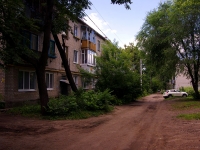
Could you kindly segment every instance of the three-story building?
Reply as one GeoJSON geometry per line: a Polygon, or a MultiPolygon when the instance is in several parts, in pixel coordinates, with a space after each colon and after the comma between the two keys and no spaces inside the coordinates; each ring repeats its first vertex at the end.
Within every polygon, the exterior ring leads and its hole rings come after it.
{"type": "MultiPolygon", "coordinates": [[[[73,78],[78,88],[81,87],[84,89],[90,89],[94,88],[95,84],[95,79],[89,84],[85,83],[80,73],[80,67],[90,72],[94,72],[94,67],[96,64],[96,60],[95,56],[101,55],[102,45],[106,39],[98,33],[83,21],[79,19],[78,22],[74,22],[70,21],[69,24],[73,30],[73,35],[69,32],[63,32],[58,35],[61,44],[64,38],[65,47],[63,48],[65,51],[73,78]]],[[[39,95],[35,70],[33,66],[26,64],[28,65],[11,65],[7,66],[7,70],[0,72],[0,80],[1,78],[0,87],[0,93],[8,106],[13,103],[25,101],[30,100],[39,100],[39,95]]],[[[69,83],[66,76],[65,72],[60,55],[57,49],[53,36],[51,36],[48,61],[46,67],[46,83],[49,97],[57,97],[61,94],[67,95],[71,90],[69,83]]],[[[43,33],[37,33],[26,31],[25,34],[29,38],[30,42],[29,49],[35,51],[42,51],[43,33]]]]}

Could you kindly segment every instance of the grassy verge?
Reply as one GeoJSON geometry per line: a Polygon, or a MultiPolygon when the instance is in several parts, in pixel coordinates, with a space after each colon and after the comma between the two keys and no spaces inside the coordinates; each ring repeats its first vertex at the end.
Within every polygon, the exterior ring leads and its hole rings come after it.
{"type": "Polygon", "coordinates": [[[176,117],[179,118],[189,120],[200,120],[200,113],[195,113],[191,114],[181,114],[176,117]]]}
{"type": "Polygon", "coordinates": [[[191,100],[183,99],[185,100],[178,101],[174,104],[172,104],[172,107],[176,110],[182,110],[196,108],[200,108],[200,101],[191,100]]]}
{"type": "MultiPolygon", "coordinates": [[[[181,99],[180,101],[176,101],[175,104],[172,104],[173,109],[176,110],[182,111],[184,110],[199,109],[200,107],[200,101],[196,101],[190,98],[191,99],[183,99],[183,100],[181,99]]],[[[176,117],[178,118],[188,120],[199,120],[200,118],[200,113],[193,113],[189,114],[181,114],[176,117]]]]}
{"type": "MultiPolygon", "coordinates": [[[[15,107],[7,111],[9,113],[15,115],[21,115],[25,117],[29,117],[41,119],[54,120],[67,120],[80,119],[84,119],[92,117],[96,117],[100,115],[108,113],[109,112],[101,111],[103,110],[94,111],[78,110],[74,112],[70,112],[69,114],[63,115],[50,115],[42,116],[40,112],[40,105],[23,105],[25,106],[15,107]]],[[[111,112],[113,109],[112,107],[111,112]]]]}

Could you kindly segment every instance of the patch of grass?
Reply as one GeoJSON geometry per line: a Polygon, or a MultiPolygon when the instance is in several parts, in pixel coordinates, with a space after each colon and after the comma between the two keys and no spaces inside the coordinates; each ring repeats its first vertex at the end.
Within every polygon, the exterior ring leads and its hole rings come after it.
{"type": "Polygon", "coordinates": [[[200,113],[195,113],[191,114],[181,114],[176,117],[179,118],[189,120],[200,120],[200,113]]]}
{"type": "Polygon", "coordinates": [[[41,108],[40,105],[36,104],[32,105],[26,105],[15,107],[12,108],[8,110],[8,113],[19,115],[21,115],[27,117],[38,117],[42,116],[40,114],[41,110],[40,112],[41,108]]]}
{"type": "MultiPolygon", "coordinates": [[[[64,115],[50,115],[42,116],[40,112],[41,112],[40,105],[36,104],[38,105],[25,105],[17,107],[11,108],[10,110],[6,111],[11,114],[17,115],[21,115],[25,117],[31,117],[40,119],[55,120],[64,120],[85,119],[91,117],[96,117],[100,115],[108,113],[108,112],[102,110],[94,111],[78,110],[73,112],[73,111],[68,114],[64,115]]],[[[113,107],[111,107],[109,112],[113,110],[113,107]]]]}
{"type": "Polygon", "coordinates": [[[172,107],[177,110],[182,110],[194,108],[200,108],[200,101],[188,100],[187,101],[185,100],[183,101],[179,101],[174,104],[172,104],[172,107]]]}

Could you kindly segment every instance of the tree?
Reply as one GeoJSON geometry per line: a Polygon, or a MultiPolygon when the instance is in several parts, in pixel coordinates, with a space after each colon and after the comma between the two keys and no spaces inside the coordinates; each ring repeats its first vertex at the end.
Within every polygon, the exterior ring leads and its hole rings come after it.
{"type": "Polygon", "coordinates": [[[169,32],[168,25],[169,19],[167,13],[166,13],[170,6],[169,2],[164,4],[160,4],[160,5],[156,11],[156,9],[150,12],[149,13],[146,18],[145,22],[142,27],[141,31],[137,34],[138,45],[143,52],[143,63],[145,63],[145,68],[146,68],[145,72],[149,84],[149,88],[151,88],[153,77],[155,81],[155,77],[156,78],[163,84],[162,88],[166,88],[166,82],[168,82],[175,74],[176,68],[176,64],[178,59],[176,53],[176,52],[171,46],[171,44],[167,37],[168,37],[172,34],[169,32]]]}
{"type": "Polygon", "coordinates": [[[198,85],[199,78],[198,77],[199,67],[200,45],[199,47],[200,29],[200,2],[195,1],[191,0],[178,0],[173,3],[168,3],[160,4],[157,11],[155,10],[148,14],[148,15],[142,29],[138,35],[138,39],[141,46],[146,52],[147,59],[151,60],[151,66],[155,67],[159,73],[165,72],[165,74],[168,69],[172,74],[175,69],[177,73],[182,73],[191,79],[192,86],[195,92],[196,98],[199,98],[198,85]],[[162,66],[158,65],[162,63],[162,66]]]}
{"type": "Polygon", "coordinates": [[[131,54],[128,50],[126,51],[119,48],[118,49],[117,43],[112,43],[108,41],[103,47],[102,54],[100,57],[97,57],[97,61],[96,72],[98,79],[96,86],[97,88],[98,89],[102,91],[106,89],[110,89],[111,90],[113,95],[117,96],[117,98],[122,99],[126,102],[130,101],[136,98],[141,94],[140,79],[139,73],[133,69],[133,63],[131,58],[131,54]]]}
{"type": "Polygon", "coordinates": [[[171,22],[170,31],[171,32],[170,41],[172,46],[176,51],[179,58],[178,69],[191,79],[191,82],[197,99],[199,99],[200,97],[199,90],[198,92],[199,78],[200,56],[200,46],[199,42],[200,36],[200,3],[199,1],[187,0],[189,1],[183,0],[179,0],[175,1],[171,8],[169,12],[170,24],[171,22]]]}

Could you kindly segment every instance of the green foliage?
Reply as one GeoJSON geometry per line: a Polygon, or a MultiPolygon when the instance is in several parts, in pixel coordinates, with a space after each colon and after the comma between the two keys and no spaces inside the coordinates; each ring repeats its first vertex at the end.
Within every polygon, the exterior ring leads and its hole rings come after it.
{"type": "MultiPolygon", "coordinates": [[[[93,116],[97,116],[106,112],[110,112],[113,108],[113,104],[119,103],[119,102],[115,97],[111,95],[109,90],[106,90],[102,92],[89,91],[85,91],[81,89],[80,88],[77,92],[72,94],[68,96],[62,95],[60,97],[56,98],[51,98],[49,102],[48,103],[47,115],[42,118],[49,119],[54,119],[52,120],[59,119],[80,119],[87,118],[93,116]]],[[[41,117],[40,112],[40,106],[38,105],[24,105],[19,107],[15,107],[9,110],[9,113],[18,114],[20,114],[24,116],[37,117],[41,117]]]]}
{"type": "Polygon", "coordinates": [[[182,87],[181,86],[180,91],[184,91],[188,93],[188,96],[193,96],[191,97],[195,98],[195,93],[193,88],[191,87],[182,87]]]}
{"type": "Polygon", "coordinates": [[[13,107],[13,108],[8,110],[8,113],[17,114],[18,114],[29,117],[38,117],[40,116],[41,108],[40,110],[40,105],[36,104],[38,105],[32,105],[28,104],[30,105],[25,105],[17,107],[13,107]]]}
{"type": "Polygon", "coordinates": [[[74,111],[76,111],[78,107],[76,100],[76,98],[72,96],[66,96],[62,95],[58,98],[54,98],[50,99],[49,103],[48,104],[49,109],[46,111],[52,115],[66,115],[71,112],[74,111]]]}
{"type": "Polygon", "coordinates": [[[97,110],[99,111],[95,111],[79,110],[70,112],[70,114],[64,115],[55,115],[51,114],[43,116],[41,115],[40,110],[40,105],[24,105],[19,107],[15,107],[13,108],[8,110],[7,112],[11,114],[20,115],[27,117],[34,117],[42,119],[55,120],[73,119],[84,119],[95,116],[95,117],[100,115],[105,114],[105,111],[97,110]]]}
{"type": "Polygon", "coordinates": [[[200,22],[200,2],[192,0],[177,0],[172,3],[161,3],[157,9],[155,9],[148,14],[142,28],[137,37],[138,43],[140,47],[145,53],[145,59],[147,67],[147,72],[151,72],[149,76],[160,76],[161,81],[165,82],[173,77],[178,73],[182,73],[191,79],[192,83],[195,93],[195,97],[199,97],[198,87],[199,77],[199,65],[200,67],[199,58],[199,53],[200,45],[199,47],[200,30],[199,26],[200,22]]]}
{"type": "Polygon", "coordinates": [[[176,117],[179,118],[189,120],[200,120],[200,113],[195,113],[191,114],[181,114],[176,117]]]}
{"type": "Polygon", "coordinates": [[[151,90],[152,88],[153,93],[157,92],[158,90],[162,88],[162,82],[159,81],[161,80],[157,80],[159,79],[154,77],[152,80],[152,85],[151,90]]]}
{"type": "Polygon", "coordinates": [[[169,31],[167,11],[170,6],[170,4],[160,4],[158,8],[153,10],[154,11],[149,12],[143,25],[141,31],[137,34],[138,45],[142,51],[143,57],[143,62],[145,65],[144,77],[146,77],[142,80],[146,81],[143,86],[147,89],[151,89],[155,92],[157,88],[166,88],[166,81],[167,81],[172,78],[175,74],[176,69],[177,57],[176,53],[172,47],[168,38],[171,34],[169,31]]]}
{"type": "Polygon", "coordinates": [[[79,100],[77,100],[80,105],[78,105],[82,108],[80,109],[93,110],[99,110],[110,111],[110,105],[112,105],[114,101],[115,97],[110,94],[109,90],[106,90],[102,92],[96,92],[92,90],[88,90],[90,91],[84,92],[78,97],[76,98],[79,100]]]}
{"type": "Polygon", "coordinates": [[[171,106],[175,109],[178,110],[190,109],[195,108],[200,108],[200,102],[199,101],[187,100],[185,101],[181,101],[177,102],[171,106]]]}
{"type": "Polygon", "coordinates": [[[49,104],[48,102],[49,109],[47,110],[49,114],[54,115],[62,115],[67,116],[74,113],[81,111],[101,111],[108,112],[112,110],[112,106],[111,105],[116,102],[115,99],[115,97],[110,94],[109,90],[105,90],[104,92],[96,92],[92,90],[88,91],[84,91],[80,89],[76,92],[78,93],[74,93],[68,96],[61,95],[59,98],[56,98],[50,99],[49,104]]]}
{"type": "Polygon", "coordinates": [[[118,99],[122,99],[124,103],[129,102],[135,99],[139,96],[141,95],[140,78],[140,76],[137,70],[133,69],[133,64],[134,66],[133,59],[133,55],[132,51],[119,49],[117,43],[114,43],[108,42],[103,46],[102,55],[99,57],[97,57],[97,61],[96,72],[98,79],[96,86],[96,88],[102,91],[107,90],[105,89],[109,89],[113,92],[111,94],[116,96],[118,99]]]}
{"type": "Polygon", "coordinates": [[[120,4],[118,5],[124,4],[124,5],[126,9],[130,9],[129,3],[130,5],[132,3],[131,0],[111,0],[111,3],[116,4],[120,4]]]}

